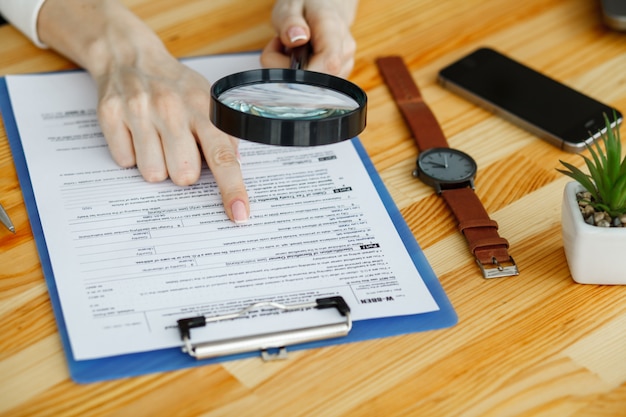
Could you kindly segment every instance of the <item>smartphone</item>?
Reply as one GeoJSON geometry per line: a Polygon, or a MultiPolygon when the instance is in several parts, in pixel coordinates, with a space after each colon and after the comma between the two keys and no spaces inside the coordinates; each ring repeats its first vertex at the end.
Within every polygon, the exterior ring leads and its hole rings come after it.
{"type": "Polygon", "coordinates": [[[603,114],[607,115],[612,122],[616,115],[616,123],[621,123],[622,115],[615,109],[583,94],[524,65],[490,48],[480,48],[443,69],[439,72],[438,81],[444,87],[508,120],[568,152],[581,152],[598,137],[600,131],[605,129],[603,114]]]}

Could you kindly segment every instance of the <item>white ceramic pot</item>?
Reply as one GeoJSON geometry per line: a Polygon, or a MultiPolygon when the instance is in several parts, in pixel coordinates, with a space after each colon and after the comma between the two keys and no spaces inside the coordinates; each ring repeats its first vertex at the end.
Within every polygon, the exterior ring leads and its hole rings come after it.
{"type": "Polygon", "coordinates": [[[564,191],[561,216],[562,234],[565,252],[571,274],[574,281],[583,284],[626,285],[626,228],[609,228],[593,226],[586,223],[581,215],[576,198],[576,193],[584,189],[578,182],[568,182],[564,191]]]}

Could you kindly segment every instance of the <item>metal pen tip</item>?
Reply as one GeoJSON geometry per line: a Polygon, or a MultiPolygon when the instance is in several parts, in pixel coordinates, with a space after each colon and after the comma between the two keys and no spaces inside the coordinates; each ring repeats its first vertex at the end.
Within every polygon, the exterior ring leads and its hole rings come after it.
{"type": "Polygon", "coordinates": [[[0,222],[1,222],[5,225],[8,230],[15,234],[15,228],[4,208],[3,208],[1,204],[0,205],[0,222]]]}

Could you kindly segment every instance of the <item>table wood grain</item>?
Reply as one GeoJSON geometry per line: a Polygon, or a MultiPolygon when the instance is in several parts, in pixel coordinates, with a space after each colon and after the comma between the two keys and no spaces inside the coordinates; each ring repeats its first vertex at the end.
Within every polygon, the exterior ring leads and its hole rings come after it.
{"type": "MultiPolygon", "coordinates": [[[[606,28],[602,23],[598,1],[588,0],[400,0],[391,2],[362,0],[353,30],[358,46],[355,68],[350,79],[364,88],[369,95],[368,126],[360,137],[381,176],[434,269],[459,316],[459,323],[452,328],[292,353],[289,360],[271,363],[251,359],[102,383],[77,385],[69,377],[4,127],[0,127],[0,198],[16,226],[16,235],[0,229],[0,416],[562,416],[626,416],[626,287],[586,286],[573,283],[564,256],[560,227],[560,201],[566,178],[556,172],[559,158],[581,166],[580,157],[562,151],[437,86],[436,73],[442,67],[479,46],[492,46],[563,82],[626,111],[626,35],[606,28]],[[496,280],[483,280],[443,201],[410,175],[418,151],[374,65],[377,56],[402,54],[453,146],[470,153],[479,163],[476,191],[508,240],[521,272],[518,277],[496,280]]],[[[269,21],[272,0],[127,0],[127,4],[157,32],[174,55],[181,57],[261,49],[274,33],[269,21]]],[[[0,75],[71,69],[75,65],[51,51],[37,49],[9,25],[0,27],[0,75]]]]}

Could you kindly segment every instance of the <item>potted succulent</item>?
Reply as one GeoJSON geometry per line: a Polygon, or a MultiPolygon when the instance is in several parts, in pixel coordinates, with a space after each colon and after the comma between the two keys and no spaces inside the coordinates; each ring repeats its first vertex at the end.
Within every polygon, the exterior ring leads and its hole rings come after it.
{"type": "MultiPolygon", "coordinates": [[[[595,145],[588,146],[590,157],[584,156],[588,174],[575,166],[564,161],[560,161],[565,168],[558,171],[574,179],[566,185],[563,198],[561,222],[564,247],[565,253],[572,277],[576,282],[586,284],[626,284],[626,155],[622,160],[622,148],[618,122],[612,125],[608,117],[604,115],[605,127],[595,145]]],[[[613,120],[618,120],[614,113],[613,120]]]]}

